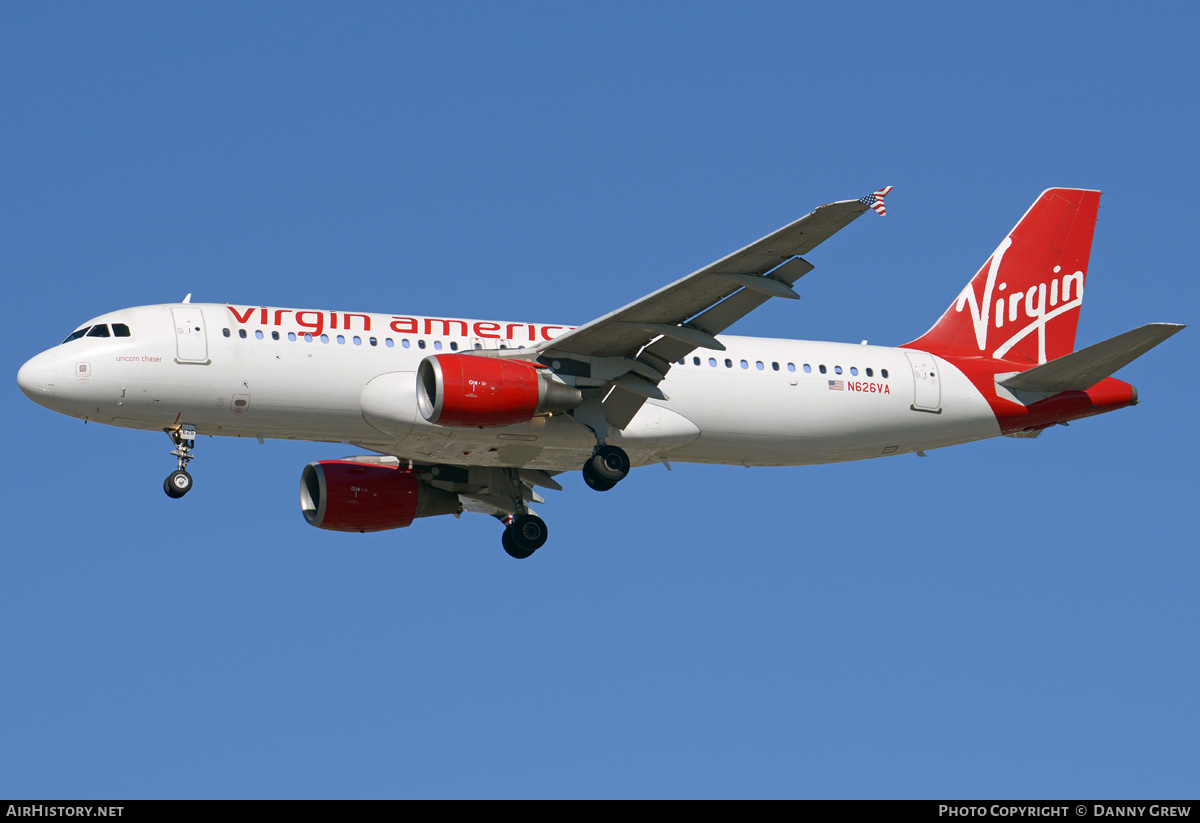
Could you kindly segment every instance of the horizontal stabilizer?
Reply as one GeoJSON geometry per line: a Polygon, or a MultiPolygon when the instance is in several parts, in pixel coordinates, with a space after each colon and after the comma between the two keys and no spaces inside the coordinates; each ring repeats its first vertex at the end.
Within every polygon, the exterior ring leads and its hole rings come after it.
{"type": "Polygon", "coordinates": [[[1146,325],[998,381],[999,385],[1012,390],[1038,392],[1083,391],[1097,384],[1185,327],[1179,324],[1156,323],[1146,325]]]}

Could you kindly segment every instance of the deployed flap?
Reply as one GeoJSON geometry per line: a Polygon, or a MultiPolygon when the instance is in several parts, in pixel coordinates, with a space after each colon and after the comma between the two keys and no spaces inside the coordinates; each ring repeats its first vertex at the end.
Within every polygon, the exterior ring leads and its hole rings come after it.
{"type": "Polygon", "coordinates": [[[534,469],[520,469],[520,476],[523,481],[530,484],[547,488],[558,491],[562,491],[562,487],[558,482],[553,479],[553,475],[559,472],[550,472],[534,469]]]}
{"type": "Polygon", "coordinates": [[[1178,324],[1157,323],[1146,325],[1020,373],[997,381],[1000,385],[1013,390],[1044,392],[1083,391],[1097,384],[1185,327],[1178,324]]]}

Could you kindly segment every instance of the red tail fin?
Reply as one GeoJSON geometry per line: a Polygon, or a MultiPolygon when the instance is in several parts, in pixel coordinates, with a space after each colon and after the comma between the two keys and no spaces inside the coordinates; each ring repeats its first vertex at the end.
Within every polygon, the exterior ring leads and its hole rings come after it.
{"type": "Polygon", "coordinates": [[[936,324],[923,336],[905,345],[944,356],[983,357],[1022,363],[1044,363],[1073,351],[1100,196],[1098,191],[1075,189],[1051,189],[1044,191],[936,324]]]}

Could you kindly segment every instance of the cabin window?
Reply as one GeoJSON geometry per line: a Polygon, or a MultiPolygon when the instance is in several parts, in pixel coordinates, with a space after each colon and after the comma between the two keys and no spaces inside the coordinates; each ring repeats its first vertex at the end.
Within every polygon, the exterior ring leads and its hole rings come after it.
{"type": "Polygon", "coordinates": [[[305,332],[303,335],[305,342],[311,343],[313,340],[313,334],[305,332]]]}
{"type": "Polygon", "coordinates": [[[732,360],[727,358],[724,362],[727,369],[728,368],[732,368],[733,364],[732,360]]]}
{"type": "Polygon", "coordinates": [[[756,361],[756,366],[757,370],[764,370],[764,363],[761,361],[756,361]]]}
{"type": "Polygon", "coordinates": [[[288,340],[294,342],[298,339],[295,332],[288,332],[288,340]]]}
{"type": "Polygon", "coordinates": [[[441,341],[434,341],[433,346],[435,350],[440,350],[442,349],[442,345],[441,341]]]}
{"type": "Polygon", "coordinates": [[[701,366],[701,358],[697,356],[698,357],[693,357],[693,364],[697,366],[701,366]]]}
{"type": "Polygon", "coordinates": [[[130,337],[131,335],[129,328],[126,324],[120,323],[114,323],[112,326],[113,333],[115,337],[130,337]]]}
{"type": "Polygon", "coordinates": [[[327,344],[329,341],[329,336],[326,334],[321,334],[320,338],[321,342],[327,344]]]}
{"type": "Polygon", "coordinates": [[[272,331],[271,335],[273,340],[278,341],[280,338],[280,333],[277,331],[272,331]]]}
{"type": "Polygon", "coordinates": [[[873,369],[869,367],[865,369],[865,375],[868,377],[873,377],[873,369]]]}
{"type": "Polygon", "coordinates": [[[345,343],[345,338],[344,336],[339,334],[336,338],[338,344],[341,345],[345,343]]]}
{"type": "Polygon", "coordinates": [[[418,344],[418,348],[423,349],[427,348],[426,347],[426,343],[424,339],[418,339],[417,344],[418,344]]]}
{"type": "Polygon", "coordinates": [[[740,365],[742,369],[748,369],[749,366],[747,361],[743,359],[741,360],[740,361],[740,365]]]}
{"type": "Polygon", "coordinates": [[[256,339],[260,340],[264,339],[264,334],[262,330],[257,330],[256,329],[255,334],[256,339]]]}
{"type": "Polygon", "coordinates": [[[841,375],[842,373],[842,367],[839,365],[835,365],[834,369],[835,373],[836,374],[841,375]]]}
{"type": "Polygon", "coordinates": [[[386,338],[385,341],[385,345],[389,348],[395,347],[394,346],[394,342],[392,338],[386,338]]]}
{"type": "Polygon", "coordinates": [[[806,373],[811,373],[811,365],[807,363],[803,365],[803,371],[806,373]]]}
{"type": "Polygon", "coordinates": [[[708,361],[711,368],[712,367],[716,367],[717,365],[717,360],[714,358],[710,357],[708,361]]]}
{"type": "Polygon", "coordinates": [[[375,345],[376,347],[378,342],[376,337],[373,337],[369,338],[369,344],[374,347],[375,345]]]}
{"type": "Polygon", "coordinates": [[[242,340],[247,338],[247,331],[244,329],[239,329],[239,336],[242,340]]]}
{"type": "Polygon", "coordinates": [[[777,361],[773,361],[771,365],[772,365],[772,370],[774,371],[778,371],[780,370],[780,366],[778,362],[777,361]]]}
{"type": "Polygon", "coordinates": [[[858,375],[858,371],[857,367],[850,367],[850,373],[853,377],[858,375]]]}
{"type": "Polygon", "coordinates": [[[406,349],[410,347],[410,341],[407,339],[402,339],[401,342],[402,347],[406,349]]]}
{"type": "Polygon", "coordinates": [[[886,369],[881,369],[881,375],[884,379],[888,378],[888,370],[886,369]]]}
{"type": "Polygon", "coordinates": [[[223,336],[227,338],[231,337],[231,333],[230,329],[226,328],[223,328],[222,331],[223,336]]]}
{"type": "Polygon", "coordinates": [[[450,345],[450,349],[453,351],[457,351],[458,350],[458,346],[457,342],[453,341],[451,341],[449,345],[450,345]]]}
{"type": "Polygon", "coordinates": [[[360,337],[356,335],[357,336],[353,336],[352,340],[353,344],[357,346],[361,345],[362,341],[360,337]]]}
{"type": "Polygon", "coordinates": [[[795,372],[796,370],[795,364],[789,362],[787,365],[787,370],[790,372],[795,372]]]}
{"type": "Polygon", "coordinates": [[[825,365],[821,364],[818,368],[820,373],[822,374],[826,374],[827,372],[827,368],[825,365]]]}

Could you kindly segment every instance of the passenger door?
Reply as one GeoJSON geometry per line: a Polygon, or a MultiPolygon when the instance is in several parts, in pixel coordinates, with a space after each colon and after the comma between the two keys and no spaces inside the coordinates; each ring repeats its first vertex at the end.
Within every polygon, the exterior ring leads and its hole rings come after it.
{"type": "Polygon", "coordinates": [[[206,334],[203,313],[199,307],[185,306],[171,308],[175,330],[177,346],[176,362],[181,363],[208,365],[211,361],[208,356],[206,334]]]}
{"type": "Polygon", "coordinates": [[[911,408],[916,411],[940,413],[940,382],[935,358],[930,354],[923,352],[910,350],[905,352],[910,364],[914,381],[914,398],[911,408]]]}

